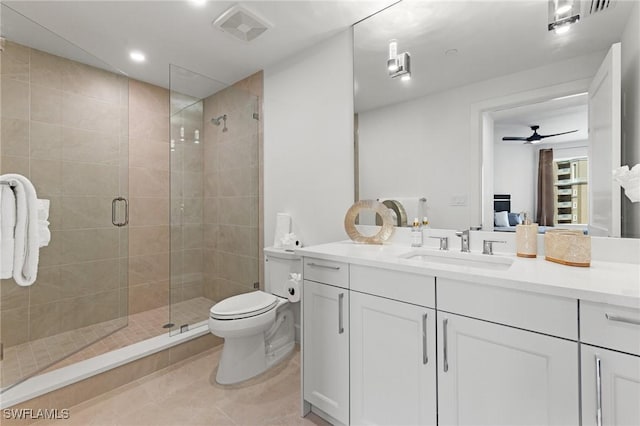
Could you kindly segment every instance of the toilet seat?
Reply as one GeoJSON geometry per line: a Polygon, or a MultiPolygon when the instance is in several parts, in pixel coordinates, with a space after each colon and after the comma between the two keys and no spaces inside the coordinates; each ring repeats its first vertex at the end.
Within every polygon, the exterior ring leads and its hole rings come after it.
{"type": "Polygon", "coordinates": [[[275,308],[278,303],[278,298],[274,295],[260,291],[255,291],[230,297],[214,305],[210,310],[210,317],[219,320],[230,320],[246,318],[262,314],[275,308]]]}

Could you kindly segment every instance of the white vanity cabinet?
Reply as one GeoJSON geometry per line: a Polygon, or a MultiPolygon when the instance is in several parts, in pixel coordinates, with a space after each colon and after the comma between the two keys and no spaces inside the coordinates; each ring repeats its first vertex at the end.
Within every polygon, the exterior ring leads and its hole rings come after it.
{"type": "Polygon", "coordinates": [[[574,292],[561,292],[549,284],[548,290],[517,279],[497,276],[495,282],[484,276],[458,271],[440,276],[414,266],[368,258],[350,263],[325,259],[351,259],[352,255],[339,256],[319,251],[319,259],[304,256],[302,361],[303,365],[303,413],[311,409],[333,424],[374,425],[611,426],[640,425],[640,309],[578,300],[574,292]]]}
{"type": "Polygon", "coordinates": [[[334,421],[344,424],[349,424],[349,301],[348,280],[348,264],[322,261],[305,258],[303,265],[304,270],[302,318],[303,322],[303,347],[302,351],[303,361],[303,397],[306,402],[330,416],[334,421]],[[322,282],[312,281],[306,278],[322,280],[322,282]]]}
{"type": "Polygon", "coordinates": [[[582,425],[587,426],[633,426],[640,425],[640,309],[618,307],[601,303],[581,302],[581,341],[582,403],[582,425]]]}
{"type": "Polygon", "coordinates": [[[438,316],[438,358],[438,397],[439,425],[503,425],[507,426],[526,425],[579,425],[578,362],[578,343],[439,311],[438,316]]]}
{"type": "Polygon", "coordinates": [[[582,426],[635,426],[640,425],[640,357],[583,344],[581,348],[582,366],[582,426]]]}
{"type": "Polygon", "coordinates": [[[350,265],[350,312],[351,320],[350,341],[351,425],[437,425],[436,349],[435,320],[435,277],[358,265],[350,265]]]}
{"type": "MultiPolygon", "coordinates": [[[[450,280],[437,280],[438,309],[445,308],[449,311],[439,311],[437,315],[438,351],[438,399],[439,425],[579,425],[579,385],[578,342],[513,327],[513,324],[533,330],[541,328],[548,329],[552,323],[542,317],[550,317],[556,322],[564,320],[567,306],[573,327],[577,333],[577,300],[560,300],[550,297],[545,305],[538,295],[450,280]],[[537,312],[530,307],[538,303],[547,308],[537,312]]],[[[558,333],[569,329],[565,324],[557,324],[558,333]]]]}

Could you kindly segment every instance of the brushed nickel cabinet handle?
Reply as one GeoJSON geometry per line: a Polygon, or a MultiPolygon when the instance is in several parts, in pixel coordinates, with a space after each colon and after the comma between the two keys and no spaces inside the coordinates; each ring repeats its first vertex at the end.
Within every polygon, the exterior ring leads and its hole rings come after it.
{"type": "Polygon", "coordinates": [[[423,360],[423,365],[428,363],[427,346],[427,321],[428,313],[424,313],[422,316],[422,338],[423,360]]]}
{"type": "Polygon", "coordinates": [[[596,422],[597,426],[602,426],[602,392],[601,369],[601,360],[596,354],[595,358],[596,376],[596,400],[597,405],[596,410],[596,422]]]}
{"type": "Polygon", "coordinates": [[[447,333],[448,323],[448,319],[446,318],[444,319],[443,320],[443,366],[444,372],[448,372],[448,338],[447,333]]]}
{"type": "Polygon", "coordinates": [[[634,325],[640,325],[640,320],[616,315],[612,315],[605,312],[605,316],[607,320],[618,322],[626,323],[634,325]]]}
{"type": "Polygon", "coordinates": [[[339,310],[338,315],[338,334],[342,334],[344,332],[343,319],[343,305],[344,293],[340,293],[338,296],[338,306],[339,310]]]}
{"type": "Polygon", "coordinates": [[[340,270],[340,268],[339,266],[335,266],[319,264],[311,262],[306,264],[309,266],[328,269],[335,270],[340,270]]]}

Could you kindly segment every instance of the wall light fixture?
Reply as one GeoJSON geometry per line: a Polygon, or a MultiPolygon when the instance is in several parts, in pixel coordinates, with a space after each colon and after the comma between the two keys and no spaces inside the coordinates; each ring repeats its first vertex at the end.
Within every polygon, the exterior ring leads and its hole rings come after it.
{"type": "Polygon", "coordinates": [[[401,80],[406,81],[411,79],[411,66],[410,55],[407,51],[399,54],[397,52],[397,41],[394,39],[389,42],[389,56],[387,62],[387,67],[388,73],[391,78],[401,77],[401,80]]]}
{"type": "Polygon", "coordinates": [[[562,34],[568,32],[571,24],[573,24],[580,20],[579,2],[574,0],[549,0],[548,7],[549,20],[548,23],[548,30],[553,31],[557,34],[562,34]]]}

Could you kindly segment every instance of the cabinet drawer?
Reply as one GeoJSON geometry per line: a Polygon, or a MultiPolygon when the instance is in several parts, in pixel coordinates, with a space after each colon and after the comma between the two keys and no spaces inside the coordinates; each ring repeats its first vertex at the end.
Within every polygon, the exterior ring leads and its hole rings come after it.
{"type": "Polygon", "coordinates": [[[349,288],[349,264],[341,262],[331,261],[305,257],[304,260],[303,271],[304,279],[317,282],[324,283],[344,288],[349,288]]]}
{"type": "Polygon", "coordinates": [[[351,265],[350,274],[350,289],[361,292],[418,305],[429,307],[435,307],[435,277],[385,269],[355,265],[351,265]]]}
{"type": "Polygon", "coordinates": [[[573,340],[577,340],[578,325],[577,316],[577,300],[554,296],[540,294],[505,288],[490,286],[455,280],[437,278],[437,306],[439,310],[450,312],[524,329],[573,340]]]}
{"type": "Polygon", "coordinates": [[[640,309],[622,307],[600,303],[580,301],[580,330],[582,342],[613,349],[637,355],[640,355],[640,309]]]}

